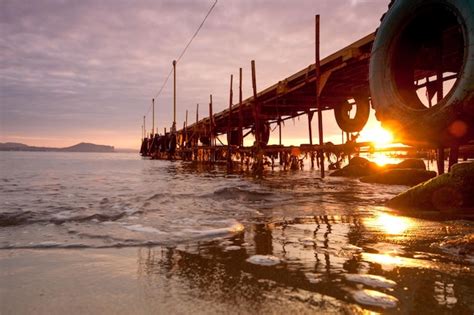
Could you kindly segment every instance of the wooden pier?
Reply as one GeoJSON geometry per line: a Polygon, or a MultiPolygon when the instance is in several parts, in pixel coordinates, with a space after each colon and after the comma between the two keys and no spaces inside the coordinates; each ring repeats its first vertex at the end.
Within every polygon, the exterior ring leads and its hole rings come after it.
{"type": "Polygon", "coordinates": [[[186,119],[182,129],[176,131],[176,151],[171,154],[164,148],[174,136],[170,132],[166,135],[149,135],[145,137],[142,155],[158,158],[169,158],[215,162],[224,160],[231,167],[234,162],[246,163],[258,171],[266,164],[274,166],[276,160],[284,167],[299,168],[302,156],[311,160],[312,167],[316,158],[319,168],[324,171],[324,152],[333,153],[339,156],[348,156],[362,147],[369,147],[371,143],[357,143],[353,141],[338,145],[330,143],[324,144],[321,111],[336,109],[350,100],[364,100],[368,105],[369,92],[368,69],[374,34],[370,34],[333,54],[319,61],[319,19],[317,15],[315,24],[316,34],[315,63],[257,93],[257,79],[255,62],[251,61],[253,96],[242,101],[242,68],[239,72],[238,85],[238,102],[233,102],[233,76],[231,76],[229,95],[229,108],[213,115],[212,94],[210,97],[209,114],[200,120],[197,111],[196,122],[188,125],[186,119]],[[308,143],[297,147],[282,145],[281,125],[287,120],[306,115],[310,123],[315,113],[319,116],[319,144],[313,144],[311,123],[308,124],[309,132],[308,143]],[[271,129],[279,129],[279,145],[267,145],[271,129]],[[256,141],[251,146],[244,147],[244,139],[252,133],[256,141]],[[159,138],[163,138],[162,146],[165,150],[159,150],[159,138]],[[226,141],[221,142],[219,136],[226,135],[226,141]]]}
{"type": "MultiPolygon", "coordinates": [[[[255,60],[251,61],[252,96],[244,100],[242,96],[242,68],[239,69],[238,81],[232,74],[230,78],[228,108],[214,114],[211,94],[209,100],[209,113],[199,120],[199,104],[196,109],[196,122],[188,124],[187,110],[182,129],[176,130],[176,61],[173,62],[174,82],[174,120],[169,132],[161,135],[153,133],[147,134],[144,125],[141,152],[143,156],[159,159],[178,159],[227,164],[230,170],[237,163],[252,169],[257,174],[261,174],[265,166],[275,167],[277,163],[284,168],[301,169],[304,158],[311,162],[311,167],[317,166],[321,172],[321,177],[325,176],[325,161],[329,161],[329,169],[338,168],[342,159],[362,151],[375,151],[372,143],[357,143],[358,136],[368,120],[371,106],[371,81],[369,85],[369,64],[373,55],[372,48],[377,46],[375,33],[370,34],[325,58],[320,61],[320,17],[315,15],[315,62],[307,67],[261,91],[257,90],[257,74],[255,60]],[[304,115],[308,117],[308,143],[297,146],[283,146],[281,128],[285,121],[304,115]],[[324,141],[323,111],[332,110],[343,135],[341,145],[324,141]],[[313,143],[312,120],[317,114],[318,144],[313,143]],[[278,129],[279,145],[268,145],[271,131],[278,129]],[[234,82],[237,82],[238,97],[234,97],[234,82]],[[244,141],[249,135],[253,135],[253,141],[244,141]],[[355,109],[355,116],[348,113],[355,109]],[[243,145],[250,142],[250,146],[243,145]]],[[[448,63],[413,65],[412,72],[402,73],[410,83],[411,95],[416,96],[417,89],[426,88],[429,107],[424,107],[418,99],[419,112],[429,110],[428,120],[443,112],[430,103],[436,93],[439,102],[444,98],[443,82],[458,78],[461,72],[448,63]],[[443,76],[443,72],[449,71],[451,75],[443,76]],[[435,74],[437,79],[428,79],[435,74]]],[[[460,123],[468,131],[458,135],[445,137],[443,133],[452,126],[439,123],[437,127],[439,138],[432,141],[430,147],[420,141],[419,149],[437,149],[438,173],[444,173],[445,147],[449,144],[449,166],[457,162],[459,155],[459,145],[472,143],[472,122],[463,118],[460,112],[451,112],[449,123],[460,123]]],[[[443,50],[443,54],[459,63],[463,54],[462,46],[449,43],[443,50]]],[[[439,33],[443,39],[457,35],[458,25],[449,25],[439,33]]],[[[433,47],[430,51],[420,50],[416,60],[423,60],[424,56],[429,60],[439,52],[439,48],[433,47]]],[[[416,118],[409,123],[405,122],[405,126],[410,126],[422,136],[433,136],[416,124],[416,118]]],[[[385,122],[391,122],[383,113],[385,122]]],[[[404,130],[405,136],[412,130],[404,130]]],[[[469,97],[461,102],[469,102],[469,97]]]]}

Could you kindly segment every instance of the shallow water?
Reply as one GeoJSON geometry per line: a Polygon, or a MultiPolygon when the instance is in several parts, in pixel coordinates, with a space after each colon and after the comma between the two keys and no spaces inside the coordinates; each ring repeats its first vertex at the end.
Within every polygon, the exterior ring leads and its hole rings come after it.
{"type": "MultiPolygon", "coordinates": [[[[424,312],[472,313],[474,309],[474,257],[459,254],[456,249],[440,246],[443,240],[474,232],[474,222],[463,220],[443,220],[428,217],[416,218],[398,215],[383,206],[386,200],[407,188],[363,183],[353,179],[327,178],[321,181],[318,171],[268,172],[263,180],[243,174],[229,174],[222,168],[179,162],[142,160],[134,154],[0,152],[0,247],[3,253],[33,249],[68,250],[107,248],[138,247],[137,267],[158,274],[166,274],[177,279],[181,286],[197,288],[206,299],[226,300],[232,287],[242,287],[240,302],[251,306],[257,296],[287,298],[286,308],[275,309],[276,313],[292,309],[292,301],[297,301],[309,310],[324,310],[314,299],[317,293],[347,305],[353,305],[370,310],[392,312],[424,312]],[[248,296],[243,293],[248,289],[252,291],[248,296]]],[[[242,311],[252,309],[242,305],[242,311]]],[[[177,295],[184,294],[183,288],[177,295]]]]}

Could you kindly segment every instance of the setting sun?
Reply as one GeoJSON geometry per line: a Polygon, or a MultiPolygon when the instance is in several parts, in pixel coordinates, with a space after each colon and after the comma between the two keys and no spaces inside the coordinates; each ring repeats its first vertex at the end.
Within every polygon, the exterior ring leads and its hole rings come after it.
{"type": "Polygon", "coordinates": [[[383,128],[379,125],[376,125],[368,127],[361,131],[360,136],[360,140],[362,141],[366,141],[373,142],[376,147],[384,147],[392,143],[394,139],[393,134],[389,131],[383,128]]]}

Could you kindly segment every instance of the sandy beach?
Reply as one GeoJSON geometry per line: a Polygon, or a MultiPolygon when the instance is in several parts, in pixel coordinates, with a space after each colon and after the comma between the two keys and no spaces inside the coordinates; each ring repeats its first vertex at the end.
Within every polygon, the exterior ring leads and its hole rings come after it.
{"type": "Polygon", "coordinates": [[[358,312],[362,308],[316,293],[299,289],[284,289],[271,280],[257,279],[252,274],[237,269],[229,270],[232,266],[204,260],[187,263],[184,255],[161,248],[122,248],[117,249],[37,250],[14,250],[0,251],[0,280],[1,314],[192,314],[209,314],[294,313],[334,312],[338,313],[350,310],[358,312]]]}

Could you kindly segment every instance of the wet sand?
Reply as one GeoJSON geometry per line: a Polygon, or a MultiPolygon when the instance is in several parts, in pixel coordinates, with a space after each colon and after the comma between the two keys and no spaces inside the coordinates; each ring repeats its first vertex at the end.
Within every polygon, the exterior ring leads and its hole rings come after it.
{"type": "MultiPolygon", "coordinates": [[[[394,314],[401,313],[426,313],[428,304],[432,313],[471,314],[474,309],[474,276],[472,261],[458,255],[447,256],[425,251],[408,250],[399,235],[385,236],[374,243],[373,235],[358,245],[351,244],[350,239],[363,239],[367,231],[351,217],[302,217],[295,220],[247,225],[243,231],[214,239],[168,246],[67,249],[5,249],[0,251],[0,314],[271,314],[293,314],[334,313],[356,314],[372,311],[394,314]]],[[[425,231],[414,237],[421,243],[423,237],[429,237],[425,231]]],[[[401,219],[391,217],[391,225],[401,219]]]]}
{"type": "Polygon", "coordinates": [[[52,250],[8,250],[0,251],[0,314],[192,314],[220,314],[291,313],[308,314],[317,311],[326,313],[359,312],[362,308],[314,292],[295,288],[284,288],[272,280],[256,278],[250,273],[231,266],[192,255],[188,256],[173,249],[155,248],[145,248],[52,250]]]}

